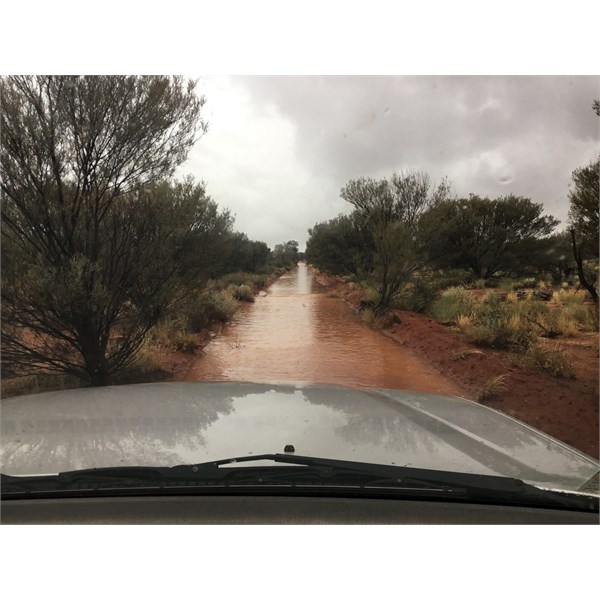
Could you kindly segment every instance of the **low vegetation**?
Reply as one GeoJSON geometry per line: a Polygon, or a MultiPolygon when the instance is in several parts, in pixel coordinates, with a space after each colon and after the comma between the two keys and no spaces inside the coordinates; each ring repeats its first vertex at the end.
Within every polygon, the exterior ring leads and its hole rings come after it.
{"type": "Polygon", "coordinates": [[[452,287],[443,291],[440,297],[432,304],[430,312],[439,322],[447,324],[455,324],[461,315],[467,315],[471,313],[473,306],[471,297],[467,291],[461,287],[452,287]]]}
{"type": "Polygon", "coordinates": [[[541,347],[539,344],[534,344],[529,347],[525,353],[512,355],[512,364],[521,368],[535,370],[545,372],[555,377],[571,379],[575,376],[572,363],[567,355],[559,348],[549,349],[541,347]]]}
{"type": "Polygon", "coordinates": [[[507,390],[507,383],[508,377],[505,373],[491,378],[485,382],[477,397],[478,401],[483,402],[495,399],[502,392],[507,390]]]}

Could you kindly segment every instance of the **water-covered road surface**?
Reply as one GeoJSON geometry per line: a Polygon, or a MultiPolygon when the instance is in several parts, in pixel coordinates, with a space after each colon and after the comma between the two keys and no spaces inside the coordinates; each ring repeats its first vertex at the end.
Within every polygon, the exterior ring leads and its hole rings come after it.
{"type": "Polygon", "coordinates": [[[362,324],[351,308],[338,298],[328,297],[313,280],[313,275],[304,263],[300,263],[296,269],[277,280],[267,291],[266,296],[257,296],[255,303],[244,304],[236,314],[235,321],[205,347],[205,354],[197,359],[186,376],[186,380],[228,380],[275,383],[328,383],[359,387],[377,387],[411,389],[435,393],[460,394],[460,390],[451,382],[399,344],[362,324]]]}

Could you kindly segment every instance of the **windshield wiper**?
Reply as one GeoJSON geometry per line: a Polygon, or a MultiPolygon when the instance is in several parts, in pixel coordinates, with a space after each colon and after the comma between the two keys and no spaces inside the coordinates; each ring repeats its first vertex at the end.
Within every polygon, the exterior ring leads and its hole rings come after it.
{"type": "Polygon", "coordinates": [[[230,458],[208,462],[170,467],[121,467],[86,469],[60,473],[56,475],[25,477],[1,475],[2,499],[37,496],[67,492],[105,492],[152,490],[167,493],[182,489],[191,492],[202,488],[206,490],[244,488],[261,489],[286,487],[294,490],[325,489],[329,491],[353,489],[364,493],[387,492],[395,497],[419,495],[454,500],[512,505],[539,506],[599,512],[599,503],[596,497],[543,490],[517,479],[497,476],[462,473],[283,454],[263,454],[230,458]],[[256,461],[272,461],[286,466],[235,466],[256,461]]]}

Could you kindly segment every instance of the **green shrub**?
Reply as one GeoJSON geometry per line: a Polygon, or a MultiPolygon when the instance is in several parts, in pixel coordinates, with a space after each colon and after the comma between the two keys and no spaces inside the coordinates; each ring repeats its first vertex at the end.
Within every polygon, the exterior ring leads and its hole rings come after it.
{"type": "Polygon", "coordinates": [[[456,323],[459,316],[469,314],[472,308],[472,301],[468,292],[463,287],[451,287],[444,291],[438,300],[433,303],[431,307],[431,313],[434,318],[442,323],[456,323]]]}
{"type": "Polygon", "coordinates": [[[421,278],[416,278],[413,282],[407,285],[400,293],[397,298],[395,305],[404,310],[421,313],[427,312],[438,297],[439,288],[435,282],[429,279],[421,278]]]}
{"type": "Polygon", "coordinates": [[[173,309],[173,317],[179,326],[179,329],[185,329],[192,332],[199,332],[210,325],[213,319],[210,303],[207,300],[209,293],[201,290],[193,290],[173,309]]]}
{"type": "Polygon", "coordinates": [[[364,295],[366,302],[373,305],[377,305],[379,301],[379,296],[378,292],[374,289],[368,286],[364,287],[364,295]]]}
{"type": "Polygon", "coordinates": [[[225,275],[218,279],[211,282],[211,289],[220,290],[226,290],[232,286],[236,287],[247,286],[254,292],[266,286],[268,282],[268,277],[266,274],[256,273],[236,272],[225,275]]]}
{"type": "Polygon", "coordinates": [[[192,332],[199,332],[203,329],[207,328],[214,322],[225,322],[230,321],[238,306],[238,302],[231,289],[220,290],[216,289],[206,291],[194,290],[174,308],[169,318],[173,321],[177,329],[192,332]]]}
{"type": "Polygon", "coordinates": [[[230,290],[223,290],[221,291],[208,293],[205,299],[205,303],[210,320],[210,321],[229,322],[237,310],[238,305],[237,301],[230,290]]]}

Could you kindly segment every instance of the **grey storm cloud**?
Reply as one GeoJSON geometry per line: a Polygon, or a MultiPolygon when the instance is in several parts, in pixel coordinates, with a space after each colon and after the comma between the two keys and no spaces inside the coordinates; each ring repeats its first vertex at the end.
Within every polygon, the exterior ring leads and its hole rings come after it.
{"type": "MultiPolygon", "coordinates": [[[[573,170],[591,161],[600,152],[599,120],[591,108],[594,98],[600,98],[600,78],[588,76],[423,77],[369,76],[343,77],[232,77],[230,88],[242,97],[253,119],[268,118],[272,126],[254,136],[255,151],[265,151],[283,129],[287,129],[287,153],[273,152],[279,163],[259,174],[240,163],[228,181],[231,186],[239,186],[242,179],[251,189],[255,175],[256,193],[244,202],[227,194],[224,184],[217,187],[233,205],[239,230],[251,223],[250,236],[270,242],[294,238],[304,243],[307,229],[319,221],[350,209],[339,197],[339,190],[349,179],[362,176],[385,177],[406,167],[427,171],[435,182],[448,175],[455,195],[474,193],[492,197],[513,193],[544,203],[546,211],[564,222],[568,212],[568,188],[573,170]]],[[[211,189],[210,169],[204,175],[211,189]]]]}

